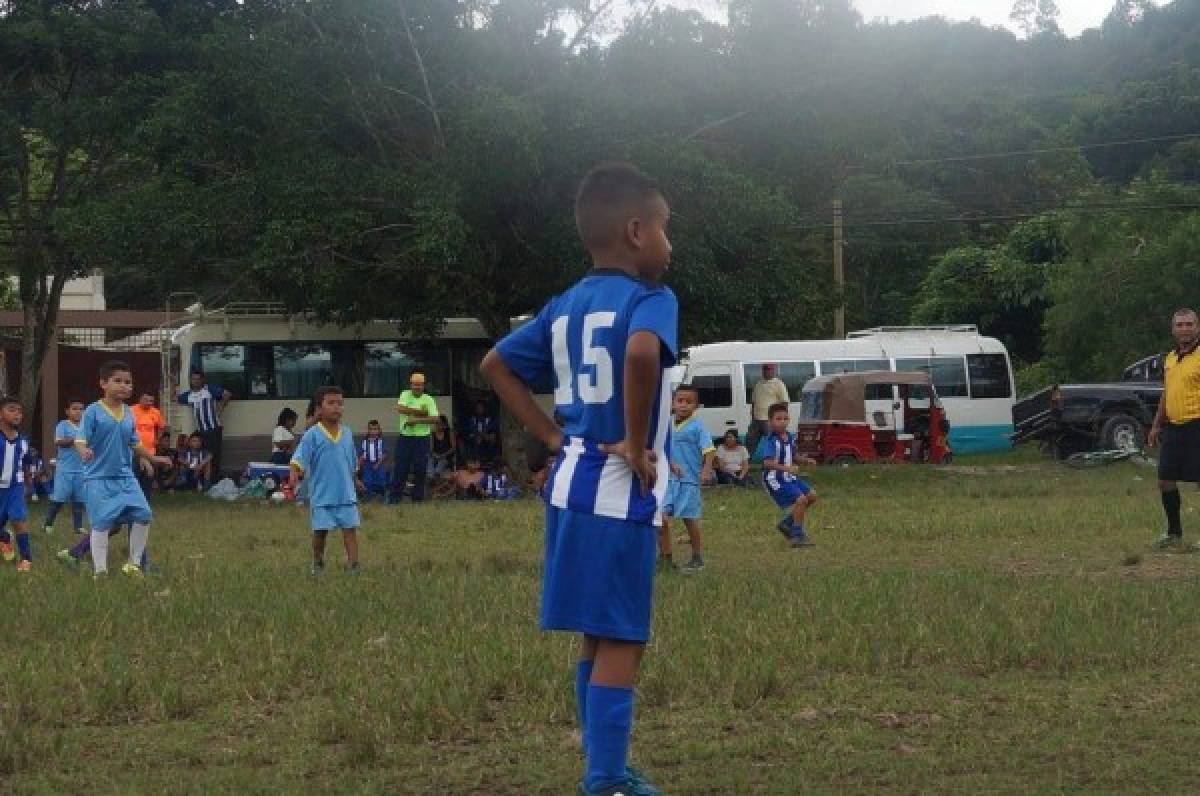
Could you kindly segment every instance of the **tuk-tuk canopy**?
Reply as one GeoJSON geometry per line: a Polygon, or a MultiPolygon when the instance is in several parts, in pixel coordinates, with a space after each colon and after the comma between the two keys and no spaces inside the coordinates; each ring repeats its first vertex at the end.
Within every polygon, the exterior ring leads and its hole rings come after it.
{"type": "Polygon", "coordinates": [[[936,402],[936,395],[929,373],[922,372],[866,371],[865,372],[834,374],[816,377],[806,382],[803,388],[801,419],[810,421],[866,422],[865,392],[868,385],[906,385],[923,387],[936,402]]]}

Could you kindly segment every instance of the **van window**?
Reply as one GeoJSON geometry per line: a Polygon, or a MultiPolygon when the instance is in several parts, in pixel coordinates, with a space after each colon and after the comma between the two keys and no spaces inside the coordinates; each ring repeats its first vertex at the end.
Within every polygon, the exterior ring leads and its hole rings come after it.
{"type": "Polygon", "coordinates": [[[966,369],[962,357],[924,357],[920,358],[896,358],[896,370],[903,372],[925,372],[929,374],[940,397],[968,397],[966,369]]]}
{"type": "Polygon", "coordinates": [[[822,375],[871,371],[891,371],[890,361],[886,359],[844,359],[842,360],[821,360],[820,365],[822,375]]]}
{"type": "MultiPolygon", "coordinates": [[[[809,362],[783,362],[777,363],[777,375],[785,383],[791,402],[799,402],[804,384],[816,375],[815,362],[809,362]]],[[[743,365],[745,392],[745,400],[747,404],[751,404],[754,385],[762,378],[761,368],[764,363],[749,363],[743,365]]]]}
{"type": "Polygon", "coordinates": [[[728,373],[695,374],[690,383],[697,390],[700,404],[706,408],[728,408],[732,406],[732,392],[731,379],[728,373]]]}
{"type": "Polygon", "coordinates": [[[1011,387],[1007,359],[1003,354],[968,354],[967,363],[970,375],[970,387],[971,397],[976,399],[999,398],[1011,398],[1011,387]]]}

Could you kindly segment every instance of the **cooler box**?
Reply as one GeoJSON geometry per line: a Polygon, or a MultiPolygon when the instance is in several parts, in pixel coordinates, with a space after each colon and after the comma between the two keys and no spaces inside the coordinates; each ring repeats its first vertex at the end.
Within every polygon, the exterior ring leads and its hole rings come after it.
{"type": "Polygon", "coordinates": [[[261,479],[268,488],[268,492],[272,491],[288,481],[290,474],[290,467],[286,465],[279,465],[268,462],[250,462],[247,466],[247,474],[250,479],[261,479]]]}

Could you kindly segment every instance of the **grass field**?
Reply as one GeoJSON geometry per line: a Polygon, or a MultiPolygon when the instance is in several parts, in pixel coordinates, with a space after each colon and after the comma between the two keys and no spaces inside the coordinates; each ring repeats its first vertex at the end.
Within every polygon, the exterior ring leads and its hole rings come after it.
{"type": "MultiPolygon", "coordinates": [[[[1200,780],[1200,716],[1194,708],[1200,677],[1200,556],[1149,553],[1162,521],[1151,471],[1127,463],[1081,473],[1021,454],[962,461],[959,467],[821,469],[812,478],[823,499],[809,525],[818,548],[792,553],[773,529],[776,514],[759,491],[706,491],[707,570],[697,577],[665,576],[657,584],[655,626],[640,688],[633,757],[668,793],[1192,791],[1200,780]]],[[[13,792],[166,793],[342,792],[570,794],[580,770],[571,691],[572,639],[536,631],[541,541],[539,504],[460,504],[369,508],[364,523],[362,576],[347,575],[340,546],[331,548],[329,571],[317,581],[309,577],[306,516],[293,507],[216,503],[191,495],[160,498],[150,551],[163,573],[139,583],[67,572],[51,556],[69,537],[66,518],[49,540],[36,531],[35,572],[21,577],[7,564],[0,576],[5,605],[0,684],[0,790],[13,792]]],[[[1200,495],[1187,490],[1184,522],[1200,531],[1200,495]]]]}

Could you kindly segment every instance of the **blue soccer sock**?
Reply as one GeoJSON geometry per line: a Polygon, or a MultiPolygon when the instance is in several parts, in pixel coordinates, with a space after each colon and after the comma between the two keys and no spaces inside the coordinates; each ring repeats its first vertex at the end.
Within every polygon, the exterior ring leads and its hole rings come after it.
{"type": "Polygon", "coordinates": [[[83,507],[77,504],[73,504],[72,509],[73,529],[77,531],[82,530],[84,526],[83,519],[83,507]]]}
{"type": "Polygon", "coordinates": [[[590,685],[587,693],[586,731],[588,751],[584,784],[588,790],[597,790],[621,783],[627,776],[627,760],[631,736],[634,702],[633,688],[624,688],[590,685]]]}
{"type": "Polygon", "coordinates": [[[51,502],[44,521],[44,527],[50,527],[54,525],[57,515],[63,504],[58,502],[51,502]]]}
{"type": "Polygon", "coordinates": [[[594,660],[588,659],[582,659],[577,662],[576,669],[575,688],[577,720],[581,735],[581,744],[584,755],[587,755],[586,710],[588,690],[591,676],[594,666],[594,660]]]}
{"type": "Polygon", "coordinates": [[[789,538],[794,539],[806,538],[806,532],[804,527],[802,524],[797,526],[793,522],[792,526],[792,530],[789,538]]]}
{"type": "Polygon", "coordinates": [[[20,559],[30,561],[32,557],[31,552],[30,536],[28,532],[16,533],[16,543],[18,550],[20,559]]]}
{"type": "Polygon", "coordinates": [[[793,516],[790,511],[784,515],[781,521],[784,525],[790,529],[795,529],[794,520],[793,516]]]}
{"type": "Polygon", "coordinates": [[[12,541],[12,537],[10,533],[7,529],[0,528],[0,543],[9,543],[12,541]]]}

